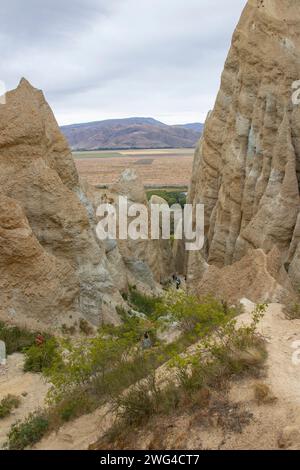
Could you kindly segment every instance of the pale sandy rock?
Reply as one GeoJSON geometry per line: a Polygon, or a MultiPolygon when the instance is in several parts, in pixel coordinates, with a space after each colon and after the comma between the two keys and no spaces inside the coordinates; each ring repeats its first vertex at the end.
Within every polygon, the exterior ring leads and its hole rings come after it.
{"type": "Polygon", "coordinates": [[[69,263],[57,258],[45,250],[38,241],[31,229],[21,206],[17,201],[7,197],[0,193],[0,310],[2,319],[16,321],[32,318],[48,324],[52,322],[63,321],[65,313],[76,309],[76,300],[79,295],[79,286],[73,269],[69,263]]]}
{"type": "MultiPolygon", "coordinates": [[[[152,289],[156,289],[156,284],[164,281],[169,276],[173,269],[171,249],[170,241],[156,240],[151,240],[150,210],[148,210],[148,204],[144,186],[134,170],[127,169],[121,175],[117,183],[113,184],[110,189],[118,211],[119,205],[119,196],[128,197],[128,208],[133,204],[142,204],[147,208],[148,212],[148,238],[136,240],[132,240],[129,236],[127,240],[118,240],[118,246],[122,257],[126,266],[134,280],[138,283],[146,284],[152,289]]],[[[134,218],[128,216],[128,225],[134,218]]]]}
{"type": "MultiPolygon", "coordinates": [[[[149,241],[147,240],[132,241],[132,240],[109,239],[102,242],[105,250],[108,263],[108,268],[115,285],[119,286],[120,292],[127,292],[129,285],[135,285],[144,291],[150,292],[157,289],[157,283],[149,266],[145,257],[145,249],[148,253],[149,241]]],[[[96,212],[99,205],[106,203],[112,204],[118,212],[118,199],[120,194],[111,189],[112,188],[103,190],[90,186],[85,181],[84,186],[96,212]]],[[[126,190],[121,191],[123,196],[128,195],[130,191],[130,184],[126,190]]],[[[145,194],[143,194],[142,203],[146,203],[145,198],[145,194]]],[[[128,206],[134,202],[129,199],[128,206]]],[[[119,229],[117,224],[117,236],[119,229]]]]}
{"type": "Polygon", "coordinates": [[[2,194],[10,199],[3,199],[3,207],[15,205],[16,221],[17,227],[21,219],[27,220],[27,228],[22,230],[30,230],[31,235],[26,236],[12,237],[16,245],[8,254],[6,248],[3,264],[3,273],[1,295],[6,297],[2,307],[6,312],[10,311],[42,317],[48,312],[57,311],[57,315],[77,311],[95,324],[100,324],[103,309],[110,309],[114,315],[116,304],[121,302],[118,285],[114,283],[109,270],[104,246],[97,240],[95,229],[96,220],[94,216],[93,207],[79,183],[78,177],[70,150],[41,91],[34,89],[24,78],[17,89],[7,93],[6,104],[0,107],[0,183],[2,194]],[[25,293],[21,284],[27,281],[21,274],[26,269],[31,272],[30,285],[26,284],[25,293]],[[14,257],[17,249],[19,267],[13,273],[12,268],[16,262],[14,257]],[[28,246],[24,246],[24,240],[28,240],[28,246]],[[30,263],[24,263],[30,257],[30,263]],[[29,254],[24,251],[30,249],[29,254]]]}
{"type": "Polygon", "coordinates": [[[136,172],[132,169],[126,169],[120,176],[119,180],[115,183],[111,185],[110,189],[119,195],[126,197],[131,201],[137,203],[146,204],[147,201],[144,187],[141,181],[136,172]]]}
{"type": "Polygon", "coordinates": [[[212,295],[222,300],[232,303],[237,303],[244,297],[255,303],[262,302],[291,302],[296,300],[292,286],[287,275],[283,276],[280,264],[280,253],[276,248],[267,256],[261,248],[256,250],[251,250],[241,260],[223,268],[211,265],[207,268],[203,275],[201,280],[197,279],[195,284],[191,279],[189,284],[200,296],[212,295]]]}
{"type": "MultiPolygon", "coordinates": [[[[157,253],[157,265],[160,273],[160,277],[162,281],[166,279],[176,270],[175,267],[174,259],[171,242],[162,238],[162,224],[160,218],[160,236],[159,240],[153,240],[152,243],[154,246],[157,253]]],[[[151,212],[151,205],[168,206],[166,200],[154,194],[150,199],[149,204],[149,209],[151,212]]]]}
{"type": "Polygon", "coordinates": [[[280,449],[288,449],[292,447],[294,447],[299,450],[300,444],[300,427],[298,426],[286,426],[282,431],[278,439],[278,445],[280,449]]]}
{"type": "Polygon", "coordinates": [[[300,206],[299,191],[300,169],[300,106],[292,102],[293,83],[300,79],[300,12],[298,0],[249,0],[234,34],[230,51],[226,61],[220,88],[214,109],[207,117],[204,133],[195,154],[193,173],[189,195],[189,201],[194,204],[202,202],[205,206],[205,232],[206,240],[200,261],[195,260],[195,254],[188,255],[193,278],[202,277],[204,261],[218,267],[230,265],[247,254],[248,250],[262,248],[267,254],[276,246],[281,254],[281,263],[287,270],[294,287],[300,288],[299,210],[300,206]],[[195,266],[199,264],[198,276],[195,266]]]}

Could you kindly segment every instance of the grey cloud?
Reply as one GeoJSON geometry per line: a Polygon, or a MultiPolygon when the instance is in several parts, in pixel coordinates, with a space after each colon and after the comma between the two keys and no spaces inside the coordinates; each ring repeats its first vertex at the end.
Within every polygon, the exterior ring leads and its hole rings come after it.
{"type": "Polygon", "coordinates": [[[155,117],[165,117],[170,123],[188,119],[202,119],[213,104],[233,29],[241,13],[246,0],[164,0],[27,0],[10,0],[2,9],[1,16],[3,23],[0,34],[3,53],[0,68],[0,80],[4,80],[10,88],[15,86],[21,76],[25,76],[36,86],[44,90],[60,122],[67,122],[135,115],[151,115],[155,117]]]}
{"type": "Polygon", "coordinates": [[[69,32],[75,32],[76,28],[87,27],[92,21],[95,16],[104,15],[108,13],[111,0],[50,0],[8,0],[5,4],[1,5],[1,32],[11,39],[16,41],[21,40],[31,42],[36,40],[43,41],[50,38],[59,39],[64,36],[67,36],[69,32]]]}

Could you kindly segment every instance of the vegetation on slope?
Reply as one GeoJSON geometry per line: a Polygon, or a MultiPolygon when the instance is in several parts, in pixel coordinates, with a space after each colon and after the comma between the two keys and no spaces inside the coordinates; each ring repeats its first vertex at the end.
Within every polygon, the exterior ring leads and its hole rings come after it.
{"type": "Polygon", "coordinates": [[[10,415],[13,410],[19,407],[20,403],[20,398],[9,394],[0,401],[0,419],[3,419],[10,415]]]}
{"type": "Polygon", "coordinates": [[[237,336],[233,334],[235,326],[234,318],[239,312],[234,308],[230,308],[212,298],[200,299],[182,292],[167,292],[163,298],[151,298],[140,293],[135,288],[131,288],[128,297],[129,311],[120,308],[119,312],[123,319],[122,325],[101,327],[95,336],[78,339],[69,338],[46,343],[45,349],[47,361],[41,361],[41,354],[35,350],[29,349],[28,363],[33,371],[37,364],[52,385],[48,395],[48,407],[14,427],[9,435],[7,446],[9,448],[31,445],[45,433],[60,426],[64,421],[68,421],[93,410],[105,403],[112,404],[119,417],[121,423],[131,421],[137,425],[141,421],[137,414],[145,412],[129,408],[135,403],[143,408],[142,396],[146,405],[146,412],[150,417],[157,413],[162,413],[166,406],[170,412],[175,409],[188,387],[195,388],[200,379],[200,369],[196,367],[196,361],[202,364],[201,374],[204,374],[201,387],[213,380],[218,369],[226,363],[226,376],[246,370],[246,365],[241,358],[237,359],[230,356],[229,351],[246,347],[247,341],[253,342],[255,337],[253,325],[249,330],[241,330],[237,336]],[[158,367],[167,363],[181,382],[180,388],[175,381],[160,390],[155,381],[155,372],[158,367]],[[199,350],[196,357],[190,357],[185,353],[186,348],[200,340],[204,341],[212,359],[204,366],[199,350]],[[167,344],[160,341],[158,333],[175,324],[182,333],[176,340],[167,344]],[[141,341],[145,331],[149,332],[153,346],[147,350],[142,347],[141,341]],[[216,343],[209,343],[216,335],[224,340],[224,348],[218,349],[216,343]],[[191,366],[193,372],[190,380],[186,374],[186,385],[183,381],[184,374],[191,366]],[[26,440],[20,437],[29,430],[30,437],[26,440]],[[133,311],[142,311],[145,315],[135,316],[133,311]],[[127,413],[134,416],[137,412],[136,418],[129,418],[127,413]],[[181,363],[183,352],[185,359],[181,363]],[[212,374],[209,380],[208,371],[212,374]]]}
{"type": "Polygon", "coordinates": [[[5,323],[0,321],[0,340],[4,341],[6,345],[6,351],[8,355],[12,354],[15,352],[23,352],[24,348],[29,347],[34,344],[36,335],[36,333],[31,332],[23,328],[24,329],[14,326],[10,326],[5,324],[5,323]]]}
{"type": "Polygon", "coordinates": [[[11,429],[8,435],[8,441],[6,447],[12,450],[22,450],[32,445],[40,440],[49,428],[49,422],[48,418],[46,414],[42,412],[37,412],[29,415],[23,422],[19,421],[14,424],[11,429]]]}
{"type": "MultiPolygon", "coordinates": [[[[96,449],[132,449],[136,444],[138,432],[150,428],[152,423],[156,431],[155,436],[160,439],[159,433],[156,428],[156,417],[167,417],[172,415],[198,411],[205,408],[214,411],[218,408],[227,414],[229,403],[224,399],[220,404],[215,397],[216,393],[222,391],[225,398],[229,381],[246,374],[258,375],[266,357],[266,353],[262,339],[256,332],[256,327],[264,312],[265,306],[258,306],[254,313],[251,325],[237,328],[237,320],[233,319],[216,329],[214,333],[203,337],[195,351],[182,355],[175,355],[169,363],[170,373],[168,379],[161,385],[154,372],[144,380],[132,387],[128,392],[117,397],[113,408],[117,418],[110,431],[92,447],[96,449]]],[[[241,432],[242,426],[250,423],[251,415],[231,406],[231,416],[227,415],[222,424],[231,428],[237,432],[241,432]]],[[[164,448],[161,440],[158,448],[156,444],[153,448],[160,449],[164,448]]]]}

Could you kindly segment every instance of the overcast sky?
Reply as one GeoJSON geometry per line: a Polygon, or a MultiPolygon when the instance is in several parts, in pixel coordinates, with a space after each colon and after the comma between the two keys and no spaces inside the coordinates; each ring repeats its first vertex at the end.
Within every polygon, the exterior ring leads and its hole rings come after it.
{"type": "Polygon", "coordinates": [[[91,121],[111,118],[135,116],[153,117],[169,124],[203,121],[208,111],[213,106],[219,86],[221,74],[233,31],[247,0],[2,0],[0,8],[1,19],[0,42],[1,46],[0,79],[5,82],[8,89],[15,88],[22,76],[26,77],[33,85],[43,90],[60,124],[91,121]]]}

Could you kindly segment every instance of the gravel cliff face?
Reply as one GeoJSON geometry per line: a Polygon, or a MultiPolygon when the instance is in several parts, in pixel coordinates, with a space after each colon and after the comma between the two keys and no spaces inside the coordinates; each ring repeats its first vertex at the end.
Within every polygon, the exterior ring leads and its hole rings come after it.
{"type": "Polygon", "coordinates": [[[300,206],[299,202],[300,166],[300,105],[298,101],[295,81],[300,80],[300,0],[249,0],[233,36],[231,47],[222,76],[221,85],[213,111],[208,115],[203,136],[196,150],[192,180],[189,195],[190,203],[205,203],[205,218],[206,243],[202,255],[193,252],[188,258],[188,271],[191,283],[197,284],[207,269],[207,263],[221,268],[236,262],[246,255],[249,249],[262,249],[267,254],[275,247],[279,250],[281,263],[296,288],[300,288],[300,206]]]}
{"type": "MultiPolygon", "coordinates": [[[[57,326],[83,316],[96,325],[103,321],[118,322],[115,306],[124,303],[120,293],[127,291],[129,281],[133,283],[140,275],[126,266],[126,260],[116,243],[108,247],[97,239],[95,209],[84,185],[79,182],[71,152],[42,93],[23,79],[17,89],[6,94],[6,104],[0,105],[0,313],[2,319],[17,322],[39,323],[57,326]]],[[[143,267],[149,278],[139,279],[146,289],[158,289],[148,262],[156,267],[160,254],[147,241],[131,247],[135,254],[135,262],[144,261],[143,267]],[[145,254],[146,248],[151,255],[150,260],[145,254]]],[[[155,278],[161,280],[160,273],[156,271],[155,278]]]]}
{"type": "Polygon", "coordinates": [[[113,301],[118,301],[120,294],[111,279],[104,249],[97,241],[93,227],[93,218],[88,201],[81,188],[70,150],[42,93],[23,79],[17,89],[7,93],[6,104],[0,106],[0,190],[1,200],[0,249],[0,307],[4,316],[17,320],[30,318],[52,324],[56,318],[65,320],[71,312],[81,314],[94,323],[99,323],[106,308],[114,312],[113,301]]]}

